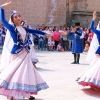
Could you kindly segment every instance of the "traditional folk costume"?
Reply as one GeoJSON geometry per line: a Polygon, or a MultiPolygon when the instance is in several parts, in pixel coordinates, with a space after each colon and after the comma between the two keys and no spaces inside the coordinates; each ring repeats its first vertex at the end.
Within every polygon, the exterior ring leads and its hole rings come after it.
{"type": "MultiPolygon", "coordinates": [[[[1,71],[6,67],[8,66],[9,62],[9,58],[11,54],[10,52],[13,46],[13,41],[8,30],[7,31],[4,44],[2,52],[1,60],[0,71],[1,71]]],[[[32,40],[30,36],[31,41],[30,39],[30,49],[31,47],[30,52],[31,59],[34,64],[35,61],[35,63],[39,62],[39,61],[36,56],[34,48],[34,42],[33,44],[32,40]]],[[[9,24],[13,25],[13,24],[10,18],[9,23],[9,24]]],[[[24,23],[26,22],[22,21],[21,24],[23,27],[22,22],[24,23]]],[[[38,38],[39,38],[36,34],[34,35],[38,38]]],[[[31,37],[31,34],[30,35],[31,37]]]]}
{"type": "MultiPolygon", "coordinates": [[[[97,30],[100,28],[95,29],[94,26],[94,20],[92,20],[90,27],[91,29],[96,35],[95,39],[93,40],[96,40],[96,36],[97,38],[98,41],[93,41],[96,42],[92,44],[92,49],[94,44],[95,44],[94,49],[91,51],[95,51],[96,50],[95,54],[97,56],[95,57],[94,58],[94,59],[90,65],[80,76],[77,80],[80,85],[86,86],[90,86],[91,87],[99,90],[100,88],[100,30],[97,30]],[[99,46],[98,44],[99,42],[99,46]]],[[[92,58],[94,55],[91,56],[92,58]]],[[[90,52],[93,53],[94,54],[94,52],[90,52]]]]}
{"type": "MultiPolygon", "coordinates": [[[[98,48],[99,44],[99,43],[97,39],[97,35],[95,33],[91,42],[87,56],[86,61],[87,61],[91,63],[92,60],[93,62],[94,57],[96,57],[95,53],[98,48]]],[[[99,21],[97,28],[97,30],[100,30],[100,23],[99,21]]]]}
{"type": "MultiPolygon", "coordinates": [[[[79,64],[80,54],[81,52],[82,54],[83,50],[82,44],[80,40],[80,36],[82,35],[82,30],[81,29],[77,29],[76,32],[70,32],[68,38],[70,40],[72,40],[72,47],[71,51],[73,55],[74,53],[74,62],[71,64],[79,64]]],[[[80,25],[80,23],[75,23],[76,25],[80,25]]]]}
{"type": "Polygon", "coordinates": [[[41,77],[37,71],[33,66],[31,59],[30,50],[31,49],[29,45],[30,45],[30,40],[29,33],[33,33],[31,34],[35,35],[35,33],[45,35],[46,33],[37,30],[27,29],[29,28],[24,28],[21,26],[16,26],[16,27],[8,23],[5,19],[4,9],[0,8],[0,19],[4,25],[9,31],[12,39],[8,44],[6,47],[9,49],[7,50],[11,50],[11,54],[9,56],[9,61],[7,67],[4,67],[4,70],[1,72],[0,77],[0,94],[3,95],[7,96],[9,98],[14,97],[16,99],[20,99],[24,97],[28,98],[31,96],[29,95],[37,94],[37,92],[43,89],[47,89],[48,87],[48,86],[41,77]],[[13,44],[9,46],[9,45],[12,41],[13,43],[13,44]],[[12,48],[9,47],[13,46],[12,47],[12,48]]]}
{"type": "MultiPolygon", "coordinates": [[[[31,33],[30,35],[30,41],[31,39],[30,48],[31,48],[30,51],[31,55],[30,53],[31,57],[31,59],[33,63],[35,63],[39,62],[39,61],[36,56],[35,49],[34,51],[34,46],[33,37],[31,33]]],[[[26,24],[27,25],[26,19],[25,21],[22,21],[21,24],[23,26],[26,24]]],[[[29,25],[30,26],[26,26],[26,28],[32,29],[33,28],[29,25]]],[[[36,38],[40,38],[36,35],[35,34],[36,38]]]]}

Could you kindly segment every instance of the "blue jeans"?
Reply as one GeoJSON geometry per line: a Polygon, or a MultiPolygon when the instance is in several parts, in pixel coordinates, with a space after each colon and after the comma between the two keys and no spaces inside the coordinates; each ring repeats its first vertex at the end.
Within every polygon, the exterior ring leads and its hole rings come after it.
{"type": "Polygon", "coordinates": [[[40,47],[43,51],[44,47],[44,40],[38,39],[38,49],[40,49],[40,47]]]}

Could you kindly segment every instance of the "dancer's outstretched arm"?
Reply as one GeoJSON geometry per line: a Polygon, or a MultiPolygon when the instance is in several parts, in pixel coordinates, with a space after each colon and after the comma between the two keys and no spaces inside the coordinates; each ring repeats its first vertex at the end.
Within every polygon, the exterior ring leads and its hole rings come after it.
{"type": "Polygon", "coordinates": [[[96,11],[94,11],[93,14],[93,19],[90,25],[90,29],[97,35],[99,35],[100,33],[100,31],[94,28],[94,23],[96,19],[97,15],[96,11]]]}
{"type": "Polygon", "coordinates": [[[52,33],[47,33],[37,30],[26,28],[25,27],[26,31],[27,31],[32,34],[34,35],[35,34],[39,34],[49,36],[47,37],[53,36],[52,33]]]}
{"type": "Polygon", "coordinates": [[[0,19],[4,25],[8,30],[10,30],[12,25],[10,25],[7,21],[5,17],[5,13],[4,8],[6,8],[11,2],[11,0],[8,0],[7,2],[1,5],[0,10],[0,19]]]}

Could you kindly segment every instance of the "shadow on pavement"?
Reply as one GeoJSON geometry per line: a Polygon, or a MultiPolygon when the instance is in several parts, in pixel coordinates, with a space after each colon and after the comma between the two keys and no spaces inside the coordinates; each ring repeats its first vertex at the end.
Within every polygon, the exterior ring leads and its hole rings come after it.
{"type": "Polygon", "coordinates": [[[100,92],[95,91],[90,88],[86,89],[82,89],[82,91],[88,95],[92,96],[93,97],[100,98],[100,92]]]}
{"type": "Polygon", "coordinates": [[[41,64],[48,64],[45,62],[38,62],[41,64]]]}
{"type": "Polygon", "coordinates": [[[36,69],[39,71],[53,71],[55,70],[45,69],[37,67],[36,69]]]}
{"type": "Polygon", "coordinates": [[[38,56],[37,54],[37,57],[46,57],[44,56],[39,56],[41,55],[38,56]]]}
{"type": "Polygon", "coordinates": [[[81,63],[78,65],[88,65],[89,66],[91,64],[81,63]]]}

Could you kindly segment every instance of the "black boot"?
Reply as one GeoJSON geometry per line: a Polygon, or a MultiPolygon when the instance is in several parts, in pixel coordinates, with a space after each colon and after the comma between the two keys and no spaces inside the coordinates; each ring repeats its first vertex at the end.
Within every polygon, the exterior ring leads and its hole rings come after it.
{"type": "Polygon", "coordinates": [[[35,100],[35,97],[31,96],[30,96],[29,100],[35,100]]]}
{"type": "Polygon", "coordinates": [[[79,64],[80,54],[77,54],[77,62],[75,63],[79,64]]]}
{"type": "Polygon", "coordinates": [[[74,62],[70,63],[72,64],[76,64],[76,53],[74,53],[74,62]]]}

